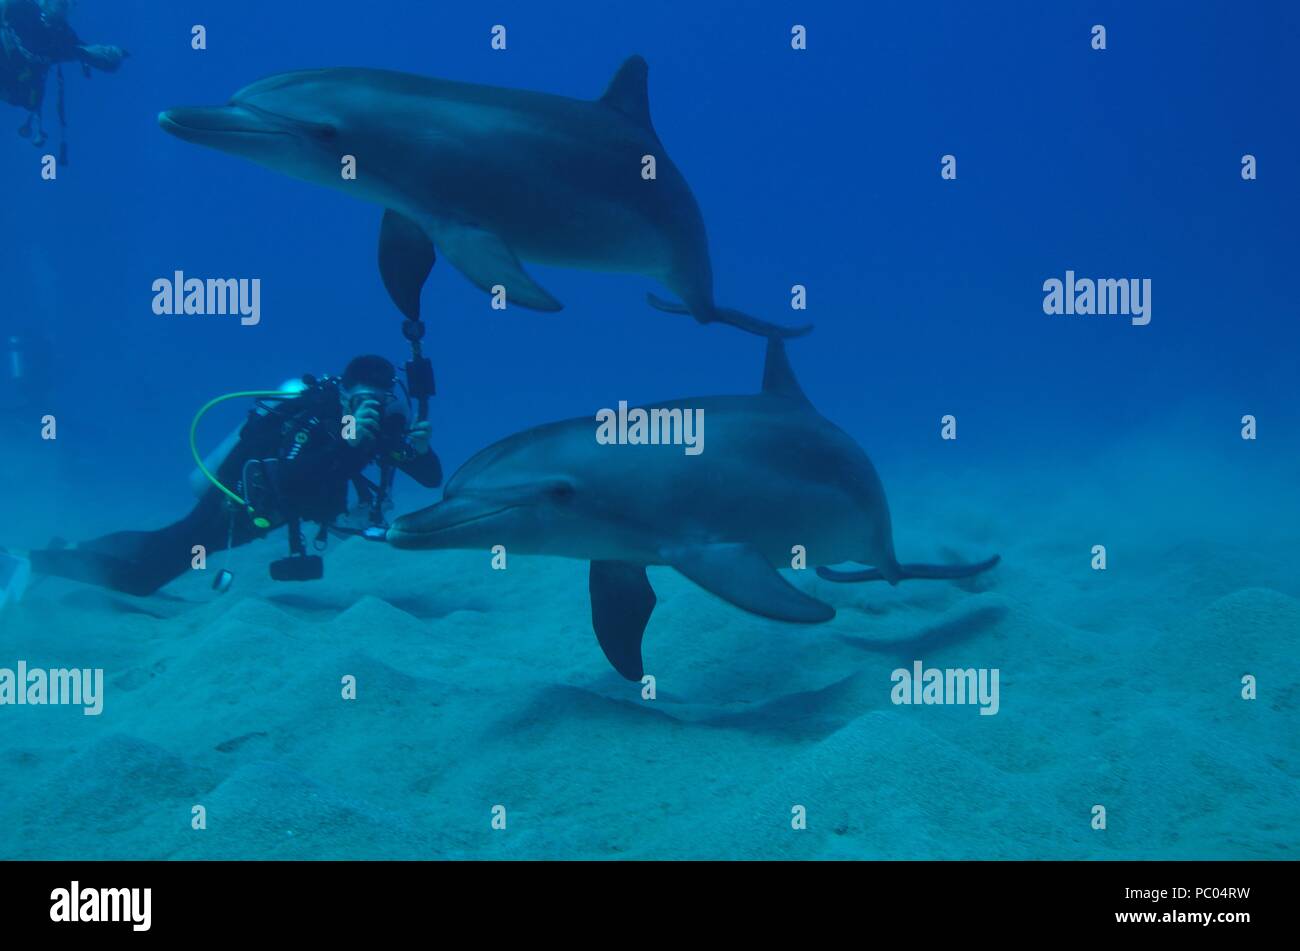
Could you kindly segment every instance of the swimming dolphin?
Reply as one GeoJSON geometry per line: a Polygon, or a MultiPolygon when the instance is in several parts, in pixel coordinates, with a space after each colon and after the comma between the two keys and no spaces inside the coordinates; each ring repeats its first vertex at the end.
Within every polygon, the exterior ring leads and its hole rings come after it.
{"type": "Polygon", "coordinates": [[[607,657],[621,675],[635,681],[642,676],[641,638],[657,600],[644,571],[647,565],[669,565],[708,591],[745,610],[776,620],[809,623],[831,620],[835,609],[789,583],[776,569],[789,566],[793,547],[802,544],[810,564],[824,566],[853,560],[873,567],[858,571],[818,570],[833,581],[964,578],[992,568],[999,557],[968,565],[900,564],[895,557],[889,512],[880,479],[868,457],[850,437],[812,408],[792,372],[781,340],[769,338],[761,394],[679,400],[648,408],[667,412],[701,410],[708,435],[704,452],[689,456],[680,445],[611,445],[598,443],[592,417],[558,422],[517,433],[475,454],[447,483],[442,502],[395,520],[387,540],[397,548],[486,550],[499,543],[512,553],[555,555],[590,561],[589,583],[594,631],[607,657]]]}
{"type": "Polygon", "coordinates": [[[602,97],[593,101],[360,68],[319,69],[274,75],[241,89],[226,106],[170,109],[158,115],[160,127],[179,138],[244,157],[293,177],[335,188],[385,207],[379,249],[381,275],[396,305],[409,319],[419,319],[419,293],[439,252],[481,289],[505,288],[507,302],[548,312],[563,306],[524,271],[520,261],[597,270],[638,273],[660,280],[685,303],[649,299],[660,310],[689,313],[702,323],[721,321],[758,334],[794,336],[811,328],[783,328],[714,303],[707,232],[689,186],[665,152],[650,122],[646,60],[634,55],[621,66],[602,97]],[[356,179],[343,178],[344,156],[355,157],[356,179]],[[655,157],[655,178],[642,178],[644,156],[655,157]]]}

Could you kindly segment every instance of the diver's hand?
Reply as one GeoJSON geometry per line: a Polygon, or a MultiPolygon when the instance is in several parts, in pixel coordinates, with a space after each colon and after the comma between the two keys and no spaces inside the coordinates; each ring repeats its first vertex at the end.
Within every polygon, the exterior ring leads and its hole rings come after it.
{"type": "Polygon", "coordinates": [[[122,62],[129,54],[120,47],[107,45],[89,45],[76,47],[82,62],[105,72],[115,72],[120,66],[122,62]]]}
{"type": "Polygon", "coordinates": [[[355,427],[355,437],[348,441],[354,445],[371,442],[376,438],[380,430],[381,413],[379,403],[373,400],[364,400],[354,413],[355,427]]]}
{"type": "Polygon", "coordinates": [[[407,438],[410,445],[416,455],[423,455],[430,452],[431,434],[432,429],[431,424],[427,419],[415,423],[408,431],[407,438]]]}

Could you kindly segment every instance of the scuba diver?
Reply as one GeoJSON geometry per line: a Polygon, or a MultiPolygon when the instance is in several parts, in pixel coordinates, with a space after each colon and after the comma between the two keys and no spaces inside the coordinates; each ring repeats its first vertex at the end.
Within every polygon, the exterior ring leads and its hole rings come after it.
{"type": "MultiPolygon", "coordinates": [[[[0,404],[0,445],[16,444],[25,437],[31,439],[43,414],[56,411],[53,399],[55,392],[52,381],[53,349],[48,338],[36,327],[15,326],[11,328],[0,328],[0,404]]],[[[8,602],[20,600],[30,575],[30,565],[23,559],[10,556],[0,547],[0,613],[8,602]]],[[[17,467],[25,484],[34,477],[30,458],[10,463],[17,467]]],[[[0,491],[11,491],[7,482],[0,482],[0,491]]],[[[13,472],[6,466],[5,478],[13,472]]],[[[12,489],[21,490],[17,482],[12,489]]]]}
{"type": "Polygon", "coordinates": [[[18,326],[11,329],[0,329],[0,348],[3,352],[0,362],[0,422],[17,421],[22,414],[39,409],[48,409],[53,390],[52,382],[53,348],[47,336],[34,326],[18,326]]]}
{"type": "MultiPolygon", "coordinates": [[[[49,70],[55,68],[58,85],[58,112],[61,128],[66,125],[61,62],[80,62],[84,76],[90,77],[92,68],[105,72],[115,72],[129,54],[118,46],[83,44],[68,21],[72,0],[0,0],[0,99],[26,110],[29,115],[18,133],[40,148],[47,140],[43,122],[43,105],[49,70]]],[[[60,159],[66,165],[66,148],[60,159]]]]}
{"type": "MultiPolygon", "coordinates": [[[[288,527],[290,555],[271,564],[271,576],[277,580],[315,580],[324,574],[320,555],[307,555],[301,525],[303,521],[319,524],[314,546],[321,551],[329,532],[383,539],[386,528],[384,513],[397,469],[428,489],[441,485],[442,466],[430,447],[431,424],[424,419],[411,423],[395,404],[396,369],[391,362],[380,356],[360,356],[350,362],[341,378],[303,378],[296,391],[264,392],[242,427],[199,466],[199,477],[208,484],[195,508],[181,520],[156,531],[122,531],[66,548],[53,547],[28,553],[32,573],[61,576],[140,596],[149,595],[194,567],[194,546],[203,545],[206,555],[258,540],[282,525],[288,527]],[[348,512],[349,484],[356,489],[359,505],[350,511],[371,523],[365,529],[336,522],[348,512]],[[373,463],[379,466],[379,482],[373,482],[362,473],[373,463]]],[[[212,587],[223,592],[230,584],[230,573],[222,569],[212,587]]],[[[252,395],[240,393],[214,399],[195,417],[195,426],[209,407],[227,399],[252,395]]]]}

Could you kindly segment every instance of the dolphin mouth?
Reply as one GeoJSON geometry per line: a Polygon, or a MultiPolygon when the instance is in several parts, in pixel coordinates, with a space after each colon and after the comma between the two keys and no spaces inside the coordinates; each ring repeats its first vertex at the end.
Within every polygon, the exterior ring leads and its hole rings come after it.
{"type": "Polygon", "coordinates": [[[239,105],[212,107],[183,107],[166,110],[159,114],[158,123],[163,130],[186,141],[205,143],[234,135],[281,136],[290,134],[286,129],[268,121],[267,114],[239,105]]]}
{"type": "Polygon", "coordinates": [[[444,534],[491,519],[519,506],[516,505],[498,505],[485,510],[480,503],[457,500],[445,500],[423,510],[399,517],[389,528],[386,536],[388,543],[394,547],[407,549],[438,548],[444,534]]]}

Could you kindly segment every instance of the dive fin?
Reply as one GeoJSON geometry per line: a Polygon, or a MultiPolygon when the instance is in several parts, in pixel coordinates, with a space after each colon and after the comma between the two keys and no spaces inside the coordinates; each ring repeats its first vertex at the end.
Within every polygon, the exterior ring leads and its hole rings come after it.
{"type": "Polygon", "coordinates": [[[731,308],[714,307],[711,314],[702,318],[689,309],[686,305],[666,300],[652,293],[647,293],[647,302],[656,309],[664,312],[695,316],[701,323],[718,322],[726,323],[748,332],[762,337],[787,339],[802,336],[812,331],[813,325],[809,324],[796,327],[786,327],[768,322],[731,308]]]}
{"type": "MultiPolygon", "coordinates": [[[[974,576],[992,568],[1000,561],[1000,555],[994,555],[988,559],[974,564],[953,564],[947,565],[925,564],[898,564],[899,575],[896,580],[923,579],[959,579],[974,576]]],[[[851,571],[842,571],[825,567],[818,567],[815,572],[825,580],[840,583],[862,582],[889,579],[877,568],[869,568],[851,571]]]]}
{"type": "Polygon", "coordinates": [[[386,208],[382,221],[378,249],[379,266],[382,280],[394,303],[409,320],[416,321],[420,320],[420,293],[435,263],[436,255],[433,243],[417,223],[395,211],[386,208]]]}
{"type": "Polygon", "coordinates": [[[517,257],[500,236],[484,229],[469,225],[439,222],[434,236],[436,243],[451,263],[472,282],[490,294],[496,284],[505,287],[507,304],[515,304],[540,311],[559,311],[563,305],[528,276],[517,257]]]}
{"type": "Polygon", "coordinates": [[[645,59],[637,54],[625,60],[613,77],[599,101],[653,132],[648,99],[648,65],[645,59]]]}
{"type": "Polygon", "coordinates": [[[644,566],[618,561],[591,561],[589,579],[593,627],[603,652],[619,674],[629,680],[639,681],[644,674],[641,648],[644,631],[657,600],[647,578],[644,566]]]}
{"type": "Polygon", "coordinates": [[[684,575],[706,590],[743,609],[762,616],[778,620],[803,623],[826,622],[835,616],[835,608],[800,591],[777,572],[758,551],[745,545],[732,543],[666,550],[662,554],[666,561],[684,575]]]}

